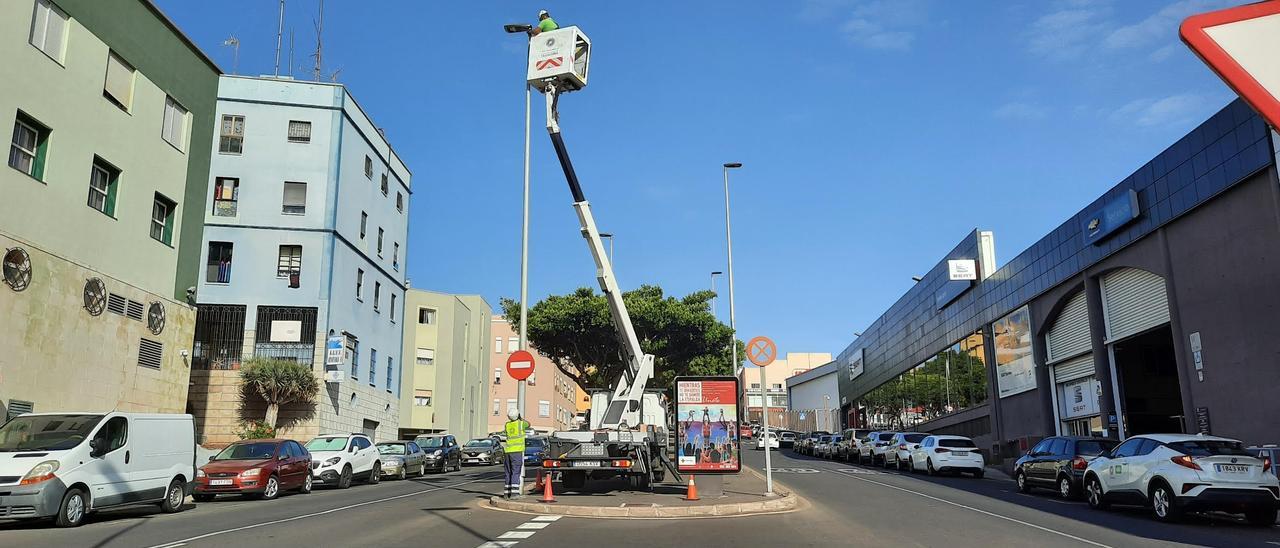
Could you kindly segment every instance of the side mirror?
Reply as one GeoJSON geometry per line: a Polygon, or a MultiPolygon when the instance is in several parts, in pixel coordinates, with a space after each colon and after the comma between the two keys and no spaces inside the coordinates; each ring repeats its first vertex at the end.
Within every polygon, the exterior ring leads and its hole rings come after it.
{"type": "Polygon", "coordinates": [[[215,460],[216,455],[210,455],[208,459],[209,462],[211,462],[215,460]]]}
{"type": "Polygon", "coordinates": [[[282,461],[286,460],[290,457],[289,456],[285,454],[282,454],[277,457],[277,460],[282,461]]]}
{"type": "Polygon", "coordinates": [[[353,453],[355,452],[355,448],[353,444],[352,446],[349,446],[348,451],[349,453],[353,453]]]}
{"type": "Polygon", "coordinates": [[[89,445],[91,449],[90,456],[96,458],[102,455],[102,439],[94,437],[90,440],[89,445]]]}
{"type": "Polygon", "coordinates": [[[915,449],[919,449],[921,446],[918,444],[916,444],[912,447],[915,449]]]}

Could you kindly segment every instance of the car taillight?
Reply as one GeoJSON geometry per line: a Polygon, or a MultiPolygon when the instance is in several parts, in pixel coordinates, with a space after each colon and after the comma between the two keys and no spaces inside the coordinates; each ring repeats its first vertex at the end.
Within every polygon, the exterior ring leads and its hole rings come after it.
{"type": "Polygon", "coordinates": [[[949,453],[950,451],[949,449],[945,448],[936,448],[934,453],[949,453]]]}
{"type": "Polygon", "coordinates": [[[1189,468],[1194,470],[1201,471],[1203,470],[1194,460],[1191,456],[1181,455],[1170,458],[1172,462],[1181,466],[1189,468]]]}
{"type": "Polygon", "coordinates": [[[1263,466],[1263,473],[1265,474],[1271,470],[1272,463],[1271,458],[1268,456],[1262,458],[1263,466]]]}
{"type": "Polygon", "coordinates": [[[1071,460],[1070,465],[1073,470],[1085,470],[1088,465],[1088,461],[1082,457],[1077,456],[1071,460]]]}

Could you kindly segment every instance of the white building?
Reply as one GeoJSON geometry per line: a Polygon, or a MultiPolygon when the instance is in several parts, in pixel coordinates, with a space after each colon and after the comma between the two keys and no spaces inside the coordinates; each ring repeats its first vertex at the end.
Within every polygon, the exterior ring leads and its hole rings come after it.
{"type": "Polygon", "coordinates": [[[841,405],[838,380],[839,364],[834,362],[811,369],[786,379],[786,385],[789,408],[798,420],[800,412],[812,416],[813,429],[834,432],[840,430],[840,422],[838,416],[841,405]]]}

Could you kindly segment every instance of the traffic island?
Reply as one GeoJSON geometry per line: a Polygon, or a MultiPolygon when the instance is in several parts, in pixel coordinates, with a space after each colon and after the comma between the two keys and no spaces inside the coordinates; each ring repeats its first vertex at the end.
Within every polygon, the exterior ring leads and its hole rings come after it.
{"type": "MultiPolygon", "coordinates": [[[[744,467],[740,474],[723,476],[723,495],[714,496],[703,491],[698,501],[685,500],[686,484],[662,483],[655,486],[652,491],[636,489],[625,479],[591,480],[581,489],[567,489],[557,480],[552,487],[556,503],[541,502],[542,493],[531,486],[526,488],[526,494],[522,499],[510,500],[495,496],[489,499],[486,505],[490,508],[523,513],[561,515],[575,517],[644,519],[680,519],[781,513],[795,510],[803,502],[792,491],[775,482],[774,496],[764,497],[765,481],[760,474],[744,467]]],[[[709,476],[695,476],[695,483],[709,476]]]]}

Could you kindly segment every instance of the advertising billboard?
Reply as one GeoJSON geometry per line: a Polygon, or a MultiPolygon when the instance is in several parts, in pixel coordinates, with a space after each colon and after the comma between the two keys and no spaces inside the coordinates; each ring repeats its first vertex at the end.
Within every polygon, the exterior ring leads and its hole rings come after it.
{"type": "Polygon", "coordinates": [[[680,472],[711,473],[735,473],[740,471],[740,436],[738,400],[738,379],[734,377],[678,377],[675,382],[677,437],[677,468],[680,472]]]}
{"type": "Polygon", "coordinates": [[[991,324],[995,339],[997,383],[1000,398],[1036,389],[1035,365],[1032,349],[1032,337],[1028,308],[1025,306],[991,324]]]}

